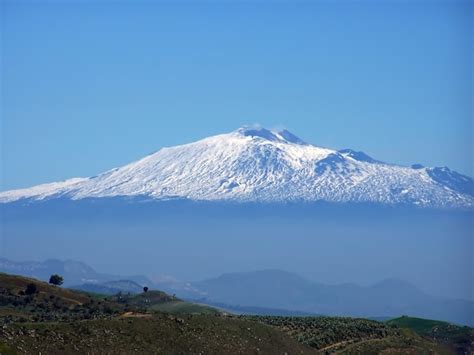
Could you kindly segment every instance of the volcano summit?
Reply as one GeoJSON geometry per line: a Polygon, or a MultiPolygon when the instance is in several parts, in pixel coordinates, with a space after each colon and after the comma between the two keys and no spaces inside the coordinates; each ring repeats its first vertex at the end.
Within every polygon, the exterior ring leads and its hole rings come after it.
{"type": "Polygon", "coordinates": [[[386,163],[372,158],[366,154],[349,149],[339,150],[328,149],[308,144],[289,131],[280,131],[257,128],[244,127],[230,133],[213,136],[192,143],[162,149],[137,161],[90,178],[76,178],[54,183],[39,185],[31,188],[0,192],[0,202],[5,203],[26,199],[30,201],[60,198],[77,199],[128,196],[141,196],[158,200],[174,198],[213,201],[258,202],[323,201],[339,203],[362,202],[395,205],[411,205],[436,208],[470,208],[474,207],[473,179],[445,168],[429,168],[418,165],[408,167],[386,163]]]}

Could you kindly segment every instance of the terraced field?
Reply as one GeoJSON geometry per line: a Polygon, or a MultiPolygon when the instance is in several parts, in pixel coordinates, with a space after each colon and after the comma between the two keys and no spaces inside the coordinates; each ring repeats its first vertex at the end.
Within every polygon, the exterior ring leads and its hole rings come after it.
{"type": "Polygon", "coordinates": [[[381,322],[365,319],[338,317],[283,317],[261,316],[242,316],[241,318],[258,322],[269,325],[278,329],[305,345],[324,353],[378,353],[382,352],[407,353],[432,353],[447,354],[452,353],[448,348],[433,341],[420,336],[410,329],[404,329],[381,322]]]}

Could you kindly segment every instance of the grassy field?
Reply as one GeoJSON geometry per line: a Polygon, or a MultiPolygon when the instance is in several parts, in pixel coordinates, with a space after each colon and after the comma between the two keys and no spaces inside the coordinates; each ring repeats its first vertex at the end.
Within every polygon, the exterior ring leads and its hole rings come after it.
{"type": "Polygon", "coordinates": [[[8,345],[19,352],[51,354],[62,354],[76,352],[82,353],[109,354],[138,352],[144,354],[167,353],[255,353],[260,352],[271,354],[298,353],[302,354],[311,353],[311,350],[290,337],[262,324],[238,319],[228,319],[214,316],[198,315],[191,315],[178,317],[161,313],[157,313],[147,317],[137,316],[95,320],[83,322],[64,322],[15,324],[10,326],[4,336],[13,339],[8,341],[8,345]]]}

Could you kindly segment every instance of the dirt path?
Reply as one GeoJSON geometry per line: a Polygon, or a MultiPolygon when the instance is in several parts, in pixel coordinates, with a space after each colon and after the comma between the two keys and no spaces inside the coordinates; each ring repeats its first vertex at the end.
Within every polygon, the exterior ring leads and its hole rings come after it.
{"type": "Polygon", "coordinates": [[[152,316],[151,314],[138,313],[134,312],[125,312],[119,317],[128,318],[148,318],[152,316]]]}
{"type": "Polygon", "coordinates": [[[319,349],[318,348],[318,352],[323,351],[329,350],[333,348],[338,348],[336,347],[342,346],[353,343],[353,341],[349,340],[347,341],[343,341],[329,345],[329,346],[319,349]]]}

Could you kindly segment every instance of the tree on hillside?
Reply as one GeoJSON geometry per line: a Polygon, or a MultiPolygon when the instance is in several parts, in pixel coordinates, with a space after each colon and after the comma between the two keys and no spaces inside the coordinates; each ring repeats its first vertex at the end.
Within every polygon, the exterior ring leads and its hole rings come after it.
{"type": "Polygon", "coordinates": [[[145,293],[148,292],[148,287],[146,286],[142,288],[144,289],[143,290],[145,293]]]}
{"type": "Polygon", "coordinates": [[[25,295],[32,295],[36,293],[37,292],[37,288],[36,284],[32,283],[31,283],[27,285],[25,291],[24,290],[25,295]]]}
{"type": "Polygon", "coordinates": [[[49,283],[53,285],[60,286],[62,283],[63,285],[63,277],[57,274],[52,274],[49,280],[49,283]]]}

